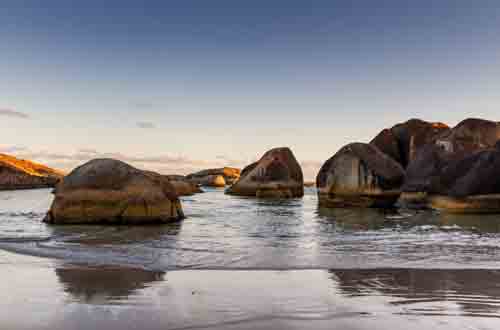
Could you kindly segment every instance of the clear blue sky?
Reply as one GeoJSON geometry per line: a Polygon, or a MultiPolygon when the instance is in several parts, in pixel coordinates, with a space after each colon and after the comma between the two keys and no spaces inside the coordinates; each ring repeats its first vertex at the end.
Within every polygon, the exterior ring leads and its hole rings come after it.
{"type": "Polygon", "coordinates": [[[256,1],[2,1],[0,8],[0,151],[31,158],[67,170],[87,159],[100,156],[117,156],[139,166],[170,173],[184,173],[209,166],[228,165],[244,166],[271,147],[290,146],[304,166],[306,177],[313,179],[320,164],[350,141],[368,141],[383,128],[414,117],[453,124],[469,116],[499,120],[500,88],[500,1],[371,1],[298,1],[290,0],[256,1]]]}

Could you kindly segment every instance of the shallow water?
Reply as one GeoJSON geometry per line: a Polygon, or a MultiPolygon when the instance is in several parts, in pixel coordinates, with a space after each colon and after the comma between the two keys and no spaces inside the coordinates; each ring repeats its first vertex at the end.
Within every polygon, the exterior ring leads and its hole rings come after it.
{"type": "Polygon", "coordinates": [[[431,212],[392,212],[368,209],[322,209],[318,207],[314,189],[307,189],[305,198],[284,201],[243,198],[225,195],[221,189],[212,189],[202,194],[181,198],[187,218],[184,222],[158,226],[131,227],[123,226],[52,226],[40,222],[53,199],[50,190],[0,192],[0,248],[26,254],[59,258],[71,262],[125,265],[160,271],[189,268],[204,269],[338,269],[398,267],[403,268],[500,268],[500,215],[450,215],[431,212]]]}

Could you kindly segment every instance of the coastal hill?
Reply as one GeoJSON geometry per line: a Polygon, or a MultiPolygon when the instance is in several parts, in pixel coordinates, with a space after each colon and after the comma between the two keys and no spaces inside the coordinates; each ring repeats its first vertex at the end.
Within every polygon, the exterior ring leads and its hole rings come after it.
{"type": "Polygon", "coordinates": [[[0,154],[0,190],[30,189],[37,188],[53,187],[64,175],[64,173],[41,164],[21,159],[5,154],[0,154]]]}

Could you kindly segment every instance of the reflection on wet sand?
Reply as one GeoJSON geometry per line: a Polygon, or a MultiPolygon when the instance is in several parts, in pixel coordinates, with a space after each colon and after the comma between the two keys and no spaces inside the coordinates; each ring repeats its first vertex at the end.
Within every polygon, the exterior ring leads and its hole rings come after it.
{"type": "Polygon", "coordinates": [[[70,294],[75,299],[81,302],[95,304],[107,304],[123,300],[145,288],[150,286],[155,282],[164,280],[164,272],[155,272],[132,268],[126,269],[122,267],[80,267],[67,266],[56,268],[55,272],[59,281],[62,285],[65,292],[70,294]]]}
{"type": "Polygon", "coordinates": [[[144,329],[320,329],[358,329],[362,330],[403,329],[407,330],[436,329],[454,330],[463,328],[497,330],[500,318],[500,271],[480,270],[442,270],[378,269],[364,270],[354,269],[329,271],[319,270],[272,271],[189,270],[173,271],[166,274],[121,267],[91,267],[83,265],[63,264],[46,259],[19,255],[0,251],[0,291],[4,293],[0,303],[0,329],[30,330],[35,329],[67,330],[76,329],[105,329],[109,330],[144,329]]]}
{"type": "MultiPolygon", "coordinates": [[[[329,285],[325,282],[319,286],[334,288],[328,295],[341,295],[355,304],[365,298],[370,299],[365,307],[369,309],[377,297],[382,298],[388,306],[393,306],[392,314],[430,316],[435,315],[489,317],[500,317],[500,270],[466,270],[386,269],[346,269],[328,271],[333,285],[329,285]]],[[[54,270],[65,292],[78,302],[97,305],[110,305],[124,303],[132,306],[144,295],[143,290],[150,287],[158,289],[166,286],[166,273],[127,268],[64,266],[54,270]]],[[[248,277],[252,272],[200,271],[207,283],[213,282],[214,287],[194,286],[193,295],[209,290],[218,295],[224,293],[215,304],[223,304],[225,309],[227,304],[235,304],[244,309],[245,304],[236,302],[246,297],[232,294],[229,288],[254,283],[248,277]],[[220,287],[219,277],[229,280],[227,289],[220,287]],[[248,279],[237,285],[243,277],[248,279]]],[[[292,292],[285,292],[273,287],[281,301],[297,302],[292,292]]],[[[307,280],[308,275],[314,278],[321,273],[306,271],[303,276],[299,276],[293,280],[307,280]]],[[[254,276],[258,278],[264,278],[267,272],[257,271],[254,276]]],[[[178,279],[182,272],[170,272],[172,279],[178,279]]],[[[182,277],[191,279],[195,272],[184,273],[182,277]]],[[[293,278],[299,274],[295,270],[293,278]]],[[[248,306],[255,308],[253,302],[248,306]]],[[[272,283],[262,283],[265,286],[272,283]]],[[[291,304],[287,308],[293,308],[291,304]]]]}
{"type": "Polygon", "coordinates": [[[353,298],[360,297],[387,296],[395,299],[389,300],[392,305],[405,306],[401,313],[425,315],[451,315],[500,317],[500,272],[496,270],[452,270],[400,269],[374,269],[370,270],[334,270],[330,271],[333,280],[342,294],[353,298]]]}

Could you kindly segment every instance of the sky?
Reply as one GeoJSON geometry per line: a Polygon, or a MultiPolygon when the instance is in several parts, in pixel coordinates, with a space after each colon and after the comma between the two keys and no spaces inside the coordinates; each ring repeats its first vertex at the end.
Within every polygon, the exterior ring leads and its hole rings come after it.
{"type": "Polygon", "coordinates": [[[127,161],[136,166],[169,174],[186,174],[199,169],[224,165],[242,167],[259,158],[267,149],[289,145],[303,167],[306,179],[314,179],[321,164],[348,142],[368,142],[382,129],[412,118],[444,122],[452,126],[467,117],[479,117],[498,121],[500,100],[500,1],[409,1],[401,0],[299,1],[293,0],[213,1],[92,1],[44,1],[2,0],[0,8],[0,151],[44,163],[66,171],[92,158],[113,157],[127,161]]]}

